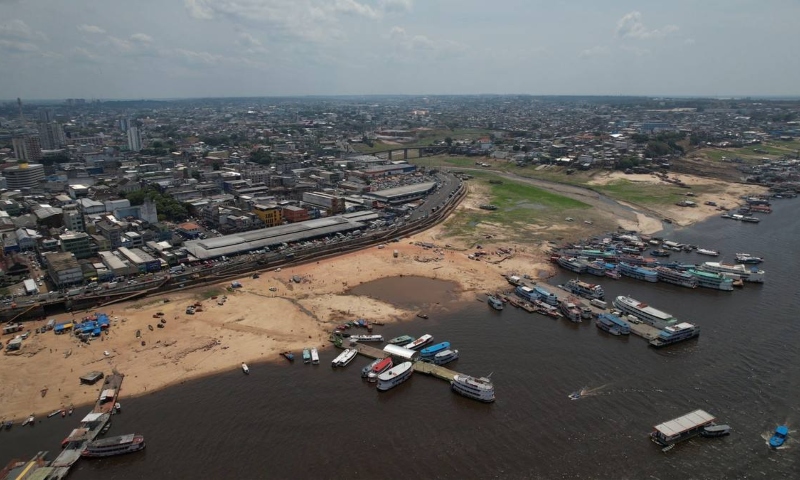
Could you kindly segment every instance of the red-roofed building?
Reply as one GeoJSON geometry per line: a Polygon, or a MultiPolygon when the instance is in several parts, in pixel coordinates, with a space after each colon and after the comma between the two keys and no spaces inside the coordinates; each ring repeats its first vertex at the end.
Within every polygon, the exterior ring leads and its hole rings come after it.
{"type": "Polygon", "coordinates": [[[178,225],[177,230],[178,233],[189,238],[197,238],[202,232],[200,226],[193,222],[186,222],[178,225]]]}

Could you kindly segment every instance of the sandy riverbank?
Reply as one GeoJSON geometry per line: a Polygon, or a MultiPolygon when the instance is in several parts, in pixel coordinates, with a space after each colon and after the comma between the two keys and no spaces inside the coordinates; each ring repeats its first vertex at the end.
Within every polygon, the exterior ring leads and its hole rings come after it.
{"type": "MultiPolygon", "coordinates": [[[[514,273],[543,277],[550,276],[554,267],[547,260],[546,245],[517,245],[498,243],[494,239],[483,242],[487,255],[476,261],[468,256],[476,251],[443,236],[440,226],[399,242],[279,271],[263,272],[259,279],[241,278],[242,288],[226,293],[227,283],[115,305],[101,310],[113,317],[110,334],[87,345],[79,342],[71,335],[56,336],[52,332],[31,336],[18,354],[0,354],[0,418],[21,418],[35,411],[39,418],[56,409],[95,402],[99,387],[79,385],[78,377],[95,369],[109,373],[113,367],[126,375],[121,400],[205,375],[226,371],[237,374],[241,362],[284,361],[278,353],[288,350],[296,352],[307,346],[328,347],[328,332],[339,322],[360,318],[387,323],[414,319],[416,313],[371,298],[348,295],[349,288],[375,279],[405,275],[416,275],[456,282],[461,299],[474,303],[475,294],[507,286],[501,274],[514,273]],[[189,316],[185,311],[187,306],[196,302],[202,303],[203,311],[189,316]],[[164,329],[155,328],[159,320],[153,316],[162,311],[167,322],[164,329]],[[425,242],[448,248],[423,248],[414,242],[425,242]],[[498,247],[510,249],[511,255],[498,255],[498,247]],[[228,297],[224,304],[217,304],[223,294],[228,297]],[[296,275],[301,283],[291,281],[296,275]]],[[[668,208],[667,215],[680,225],[687,225],[719,213],[702,205],[696,208],[668,208]]],[[[635,222],[620,223],[621,227],[651,233],[661,229],[660,221],[639,210],[635,222]]],[[[719,205],[733,206],[744,192],[758,191],[736,184],[727,193],[712,195],[719,205]]],[[[79,312],[55,317],[58,321],[78,319],[92,312],[79,312]]],[[[653,176],[624,175],[627,180],[657,182],[653,176]]],[[[41,321],[28,323],[28,328],[34,329],[45,324],[41,321]]],[[[475,202],[466,201],[458,208],[473,208],[475,202]]],[[[680,176],[687,183],[706,180],[680,176]]],[[[614,180],[616,174],[610,174],[606,181],[614,180]]],[[[435,304],[428,313],[437,314],[435,304]]],[[[705,199],[701,196],[695,199],[701,204],[705,199]]]]}

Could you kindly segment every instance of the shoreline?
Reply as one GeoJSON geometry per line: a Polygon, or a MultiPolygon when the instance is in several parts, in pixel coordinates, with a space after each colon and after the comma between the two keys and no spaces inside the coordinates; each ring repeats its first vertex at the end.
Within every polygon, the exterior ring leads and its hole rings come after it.
{"type": "MultiPolygon", "coordinates": [[[[526,273],[538,281],[554,276],[556,269],[545,252],[548,243],[517,244],[484,242],[484,257],[470,258],[476,249],[441,234],[452,216],[439,225],[395,243],[386,243],[384,248],[373,247],[295,266],[258,272],[260,278],[240,277],[242,287],[227,292],[228,282],[138,299],[104,308],[52,316],[59,322],[77,319],[94,312],[104,312],[113,320],[108,334],[83,345],[73,336],[47,333],[31,336],[17,354],[4,354],[0,362],[0,419],[23,419],[33,410],[39,418],[65,406],[92,404],[97,394],[95,385],[80,385],[77,377],[94,370],[110,371],[112,367],[127,376],[122,399],[137,397],[192,380],[239,368],[240,363],[281,362],[280,352],[328,346],[328,334],[339,323],[360,318],[389,324],[416,319],[417,310],[353,294],[351,288],[374,280],[404,276],[417,276],[452,281],[457,285],[454,302],[475,301],[475,293],[483,294],[508,285],[502,274],[526,273]],[[204,311],[187,315],[186,306],[200,302],[204,311]],[[163,313],[164,328],[156,328],[158,311],[163,313]],[[39,394],[46,387],[47,396],[39,394]],[[508,253],[497,251],[502,246],[508,253]]],[[[720,213],[711,207],[683,208],[666,208],[678,227],[689,226],[720,213]]],[[[617,217],[617,225],[630,230],[661,229],[661,221],[634,207],[636,222],[617,217]]],[[[45,324],[46,319],[26,324],[32,330],[45,324]]],[[[437,305],[428,314],[444,307],[437,305]]],[[[465,201],[457,209],[468,208],[465,201]]]]}

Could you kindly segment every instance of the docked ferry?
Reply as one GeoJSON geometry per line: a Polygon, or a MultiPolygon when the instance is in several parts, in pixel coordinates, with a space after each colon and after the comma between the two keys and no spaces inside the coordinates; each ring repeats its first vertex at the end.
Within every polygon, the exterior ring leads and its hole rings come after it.
{"type": "Polygon", "coordinates": [[[489,306],[498,311],[503,310],[504,306],[502,300],[501,300],[497,297],[491,295],[487,298],[487,302],[489,306]]]}
{"type": "Polygon", "coordinates": [[[537,299],[554,306],[558,305],[558,299],[556,295],[550,292],[546,289],[540,286],[536,286],[532,289],[537,299]]]}
{"type": "Polygon", "coordinates": [[[393,367],[393,361],[391,357],[388,357],[383,359],[378,359],[376,364],[372,367],[370,372],[368,372],[367,377],[368,381],[373,383],[377,381],[379,375],[383,373],[393,367]]]}
{"type": "Polygon", "coordinates": [[[593,275],[602,277],[606,275],[606,264],[601,260],[597,260],[587,264],[587,268],[586,273],[593,275]]]}
{"type": "Polygon", "coordinates": [[[391,389],[407,380],[413,374],[413,366],[412,362],[404,362],[378,375],[378,380],[377,389],[380,391],[385,391],[391,389]]]}
{"type": "Polygon", "coordinates": [[[649,267],[655,267],[658,263],[655,258],[648,257],[644,257],[640,255],[618,255],[618,262],[633,265],[649,267]]]}
{"type": "Polygon", "coordinates": [[[741,264],[727,264],[720,262],[705,262],[698,268],[704,271],[722,274],[729,274],[734,275],[746,282],[759,283],[764,283],[764,271],[754,267],[749,268],[741,264]]]}
{"type": "Polygon", "coordinates": [[[674,269],[661,266],[655,268],[659,281],[661,281],[689,288],[696,288],[699,284],[698,279],[688,273],[674,269]]]}
{"type": "Polygon", "coordinates": [[[488,403],[495,401],[495,396],[493,384],[488,377],[483,377],[477,378],[461,374],[456,374],[451,384],[452,390],[460,395],[480,401],[488,403]]]}
{"type": "Polygon", "coordinates": [[[403,347],[407,349],[415,350],[419,349],[428,344],[432,342],[434,337],[430,334],[426,334],[406,345],[403,347]]]}
{"type": "Polygon", "coordinates": [[[573,257],[566,257],[562,256],[555,261],[562,267],[568,270],[572,271],[576,273],[582,273],[586,271],[587,267],[586,263],[573,257]]]}
{"type": "Polygon", "coordinates": [[[658,276],[656,270],[651,268],[632,265],[627,263],[621,262],[618,267],[620,274],[636,279],[651,282],[658,282],[658,276]]]}
{"type": "Polygon", "coordinates": [[[424,359],[425,358],[432,358],[437,354],[443,351],[448,350],[450,346],[450,342],[445,341],[429,347],[423,348],[420,352],[420,357],[424,359]]]}
{"type": "Polygon", "coordinates": [[[386,359],[377,358],[366,366],[362,368],[361,375],[362,378],[367,378],[368,376],[378,364],[385,360],[386,359]]]}
{"type": "Polygon", "coordinates": [[[700,332],[700,328],[697,326],[687,322],[683,322],[675,325],[665,327],[656,338],[650,341],[651,346],[658,348],[673,344],[699,336],[700,332]]]}
{"type": "Polygon", "coordinates": [[[649,325],[660,328],[678,323],[676,318],[669,314],[660,310],[654,308],[629,296],[617,296],[612,303],[617,309],[626,314],[631,315],[649,325]]]}
{"type": "Polygon", "coordinates": [[[457,359],[459,352],[458,350],[445,350],[434,355],[433,362],[436,365],[444,365],[457,359]]]}
{"type": "Polygon", "coordinates": [[[102,439],[89,442],[80,454],[85,457],[104,457],[124,454],[139,451],[145,448],[144,436],[137,434],[128,434],[125,435],[102,439]]]}
{"type": "Polygon", "coordinates": [[[697,278],[700,287],[715,289],[725,291],[733,291],[733,279],[719,274],[700,270],[690,269],[688,273],[697,278]]]}
{"type": "Polygon", "coordinates": [[[598,328],[615,335],[627,335],[631,333],[630,324],[615,315],[607,313],[601,313],[598,317],[595,323],[598,328]]]}
{"type": "Polygon", "coordinates": [[[650,435],[652,441],[663,447],[668,447],[682,441],[693,437],[702,433],[705,427],[712,424],[716,419],[708,413],[702,410],[695,410],[693,412],[655,426],[653,431],[650,435]]]}
{"type": "Polygon", "coordinates": [[[604,291],[602,286],[585,282],[575,279],[568,281],[564,286],[564,288],[574,294],[590,299],[602,299],[604,296],[604,291]]]}
{"type": "Polygon", "coordinates": [[[560,306],[561,311],[566,318],[575,323],[579,323],[582,322],[582,313],[579,300],[573,296],[569,296],[561,301],[560,306]]]}

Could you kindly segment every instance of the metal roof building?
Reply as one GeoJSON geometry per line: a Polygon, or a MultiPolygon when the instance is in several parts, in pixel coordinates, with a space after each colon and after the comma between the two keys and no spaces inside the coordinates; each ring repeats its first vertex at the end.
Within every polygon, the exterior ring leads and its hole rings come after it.
{"type": "Polygon", "coordinates": [[[381,202],[392,204],[402,203],[414,200],[423,197],[430,192],[436,187],[436,182],[426,182],[421,183],[365,193],[362,196],[366,198],[372,198],[381,202]]]}
{"type": "Polygon", "coordinates": [[[315,239],[365,228],[368,221],[376,219],[378,215],[372,212],[357,212],[355,213],[317,219],[212,238],[184,242],[184,246],[189,253],[199,259],[204,259],[220,257],[224,255],[236,255],[267,247],[315,239]]]}

